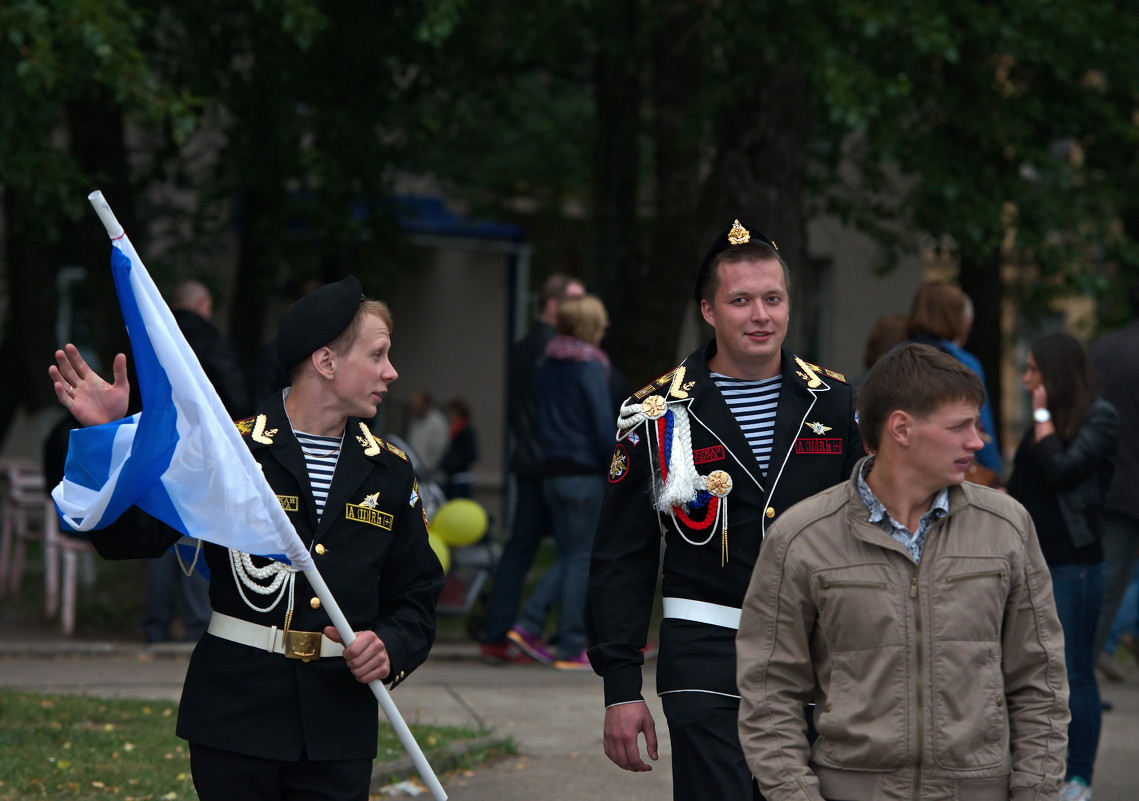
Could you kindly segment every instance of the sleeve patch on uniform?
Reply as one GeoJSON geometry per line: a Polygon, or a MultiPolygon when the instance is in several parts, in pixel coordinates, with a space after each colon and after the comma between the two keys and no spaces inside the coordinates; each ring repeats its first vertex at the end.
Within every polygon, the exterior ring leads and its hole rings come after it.
{"type": "Polygon", "coordinates": [[[615,448],[608,475],[608,481],[611,483],[616,483],[622,480],[629,472],[629,461],[627,451],[623,445],[618,444],[615,448]]]}

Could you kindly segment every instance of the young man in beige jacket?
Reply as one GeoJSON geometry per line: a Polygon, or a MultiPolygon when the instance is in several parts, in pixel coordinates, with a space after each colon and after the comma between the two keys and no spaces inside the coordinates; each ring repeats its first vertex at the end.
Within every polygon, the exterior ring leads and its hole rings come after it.
{"type": "Polygon", "coordinates": [[[1062,633],[1054,605],[1049,577],[1028,512],[1003,493],[963,481],[981,441],[977,426],[984,390],[975,375],[951,357],[923,345],[909,345],[892,351],[873,368],[857,400],[863,439],[875,454],[858,463],[849,481],[807,499],[786,512],[768,531],[745,599],[737,639],[737,677],[741,695],[740,736],[745,756],[767,801],[1028,801],[1055,801],[1063,774],[1068,714],[1062,633]],[[817,740],[809,742],[804,707],[812,701],[817,740]]]}

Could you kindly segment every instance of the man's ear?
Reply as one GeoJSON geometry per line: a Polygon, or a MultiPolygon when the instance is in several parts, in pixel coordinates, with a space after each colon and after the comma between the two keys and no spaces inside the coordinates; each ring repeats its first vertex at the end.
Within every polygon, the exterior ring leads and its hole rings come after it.
{"type": "Polygon", "coordinates": [[[310,356],[312,362],[318,373],[323,377],[329,379],[333,378],[335,370],[335,355],[329,347],[325,346],[313,352],[310,356]]]}
{"type": "Polygon", "coordinates": [[[710,303],[705,299],[700,300],[700,309],[701,315],[707,324],[714,328],[715,328],[715,316],[714,311],[710,303]]]}
{"type": "Polygon", "coordinates": [[[887,419],[885,426],[885,433],[892,441],[904,446],[908,445],[912,431],[914,419],[909,413],[903,410],[893,410],[887,419]]]}

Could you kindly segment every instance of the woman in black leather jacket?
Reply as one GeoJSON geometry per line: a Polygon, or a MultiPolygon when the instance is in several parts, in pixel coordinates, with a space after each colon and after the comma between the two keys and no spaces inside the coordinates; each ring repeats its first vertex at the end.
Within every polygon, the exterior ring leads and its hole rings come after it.
{"type": "Polygon", "coordinates": [[[1096,395],[1085,348],[1070,334],[1060,332],[1040,337],[1031,343],[1022,380],[1031,397],[1034,421],[1021,440],[1015,458],[1008,491],[1030,511],[1052,578],[1056,603],[1065,638],[1065,658],[1070,690],[1069,758],[1065,784],[1061,787],[1060,801],[1090,801],[1093,766],[1100,733],[1101,705],[1094,672],[1094,641],[1104,590],[1104,556],[1100,541],[1102,530],[1102,506],[1110,480],[1119,424],[1114,406],[1096,395]]]}

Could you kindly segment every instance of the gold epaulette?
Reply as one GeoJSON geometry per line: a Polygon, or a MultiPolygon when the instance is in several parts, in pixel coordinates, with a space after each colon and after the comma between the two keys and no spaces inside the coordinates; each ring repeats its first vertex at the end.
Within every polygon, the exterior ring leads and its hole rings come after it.
{"type": "Polygon", "coordinates": [[[234,421],[234,424],[241,435],[246,436],[252,432],[254,427],[254,417],[250,417],[243,419],[234,421]]]}
{"type": "Polygon", "coordinates": [[[663,386],[671,382],[676,371],[676,367],[674,369],[654,380],[634,393],[634,397],[638,400],[642,400],[644,397],[663,386]]]}
{"type": "Polygon", "coordinates": [[[830,378],[846,384],[850,384],[843,374],[831,370],[808,362],[803,362],[806,364],[817,373],[824,375],[830,378]]]}

